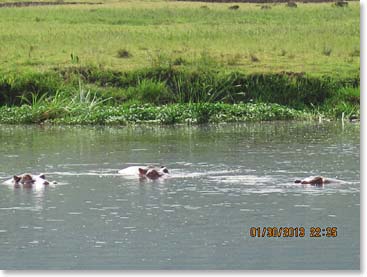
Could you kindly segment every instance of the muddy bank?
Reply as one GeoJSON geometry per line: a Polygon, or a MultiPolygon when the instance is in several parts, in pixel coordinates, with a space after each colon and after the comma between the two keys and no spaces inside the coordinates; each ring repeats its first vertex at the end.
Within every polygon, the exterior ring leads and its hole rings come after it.
{"type": "Polygon", "coordinates": [[[98,2],[65,2],[59,1],[57,2],[14,2],[0,3],[0,8],[13,7],[22,7],[39,6],[58,5],[99,5],[104,3],[98,2]]]}

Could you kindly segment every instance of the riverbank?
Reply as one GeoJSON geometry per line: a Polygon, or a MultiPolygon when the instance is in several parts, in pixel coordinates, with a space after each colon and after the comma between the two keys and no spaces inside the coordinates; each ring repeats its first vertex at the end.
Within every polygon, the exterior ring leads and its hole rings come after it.
{"type": "Polygon", "coordinates": [[[31,73],[22,75],[6,74],[0,75],[0,104],[4,106],[0,111],[0,123],[38,123],[43,122],[75,124],[108,124],[150,121],[167,124],[188,122],[192,123],[241,121],[252,120],[272,120],[318,118],[319,116],[331,118],[340,118],[344,112],[345,118],[359,117],[359,75],[352,78],[311,77],[307,75],[287,72],[272,74],[244,74],[240,72],[227,72],[210,69],[183,70],[170,66],[123,72],[91,67],[74,67],[58,69],[45,73],[31,73]]]}
{"type": "Polygon", "coordinates": [[[296,9],[281,5],[271,5],[269,9],[262,9],[258,4],[239,4],[237,10],[230,10],[227,3],[203,3],[167,1],[115,1],[105,0],[99,5],[63,5],[28,7],[8,7],[0,9],[1,41],[0,62],[2,66],[0,73],[0,123],[48,123],[111,124],[147,121],[163,123],[202,122],[224,122],[250,120],[290,119],[327,117],[331,119],[359,117],[360,84],[359,73],[360,62],[359,39],[359,3],[350,3],[346,8],[338,8],[329,3],[317,4],[299,4],[296,9]],[[130,110],[139,114],[138,120],[131,119],[130,110]],[[261,115],[258,111],[271,111],[272,115],[261,115]],[[286,112],[278,113],[278,109],[286,112]]]}
{"type": "Polygon", "coordinates": [[[0,123],[7,124],[36,124],[34,123],[77,125],[97,124],[102,125],[156,124],[177,124],[181,123],[190,124],[217,123],[230,122],[260,121],[281,120],[308,120],[313,118],[313,114],[302,111],[299,111],[275,104],[233,104],[211,103],[175,104],[159,106],[146,105],[116,106],[107,106],[90,103],[78,104],[74,103],[67,106],[61,106],[57,107],[50,105],[33,106],[29,105],[24,105],[20,107],[0,107],[0,123]]]}

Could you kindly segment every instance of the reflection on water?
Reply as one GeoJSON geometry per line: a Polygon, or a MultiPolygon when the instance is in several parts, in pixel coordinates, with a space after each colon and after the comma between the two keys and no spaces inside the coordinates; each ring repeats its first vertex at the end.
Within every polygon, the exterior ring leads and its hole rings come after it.
{"type": "Polygon", "coordinates": [[[55,186],[33,189],[15,189],[11,186],[0,185],[0,268],[7,269],[17,268],[88,269],[359,269],[359,194],[360,190],[359,151],[359,125],[334,123],[327,124],[276,122],[277,123],[229,124],[209,126],[153,127],[60,127],[0,126],[0,182],[15,174],[45,172],[48,179],[58,181],[55,186]],[[251,238],[248,231],[252,227],[282,226],[325,227],[334,226],[338,228],[338,238],[251,238]],[[147,164],[166,165],[170,170],[170,177],[159,181],[142,180],[121,176],[116,172],[124,167],[147,164]],[[295,185],[294,180],[311,175],[321,175],[346,181],[342,184],[333,184],[322,187],[295,185]]]}

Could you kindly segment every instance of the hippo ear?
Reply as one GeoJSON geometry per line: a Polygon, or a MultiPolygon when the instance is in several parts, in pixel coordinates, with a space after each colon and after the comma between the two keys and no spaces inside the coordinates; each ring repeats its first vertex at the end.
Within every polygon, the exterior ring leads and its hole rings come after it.
{"type": "Polygon", "coordinates": [[[39,175],[39,178],[43,179],[47,179],[45,177],[45,173],[44,175],[43,173],[39,175]]]}
{"type": "Polygon", "coordinates": [[[17,183],[21,180],[21,177],[14,175],[13,178],[16,184],[17,183]]]}
{"type": "Polygon", "coordinates": [[[146,174],[148,170],[147,169],[139,168],[138,171],[139,169],[139,174],[142,175],[146,175],[146,174]]]}

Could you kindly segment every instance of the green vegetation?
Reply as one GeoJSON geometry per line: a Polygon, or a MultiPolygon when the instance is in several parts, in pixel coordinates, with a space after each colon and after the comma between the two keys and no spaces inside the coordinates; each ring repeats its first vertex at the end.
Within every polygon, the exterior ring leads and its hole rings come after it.
{"type": "Polygon", "coordinates": [[[269,120],[305,120],[309,119],[313,116],[308,113],[292,109],[275,104],[239,104],[205,103],[177,104],[158,106],[154,106],[149,104],[143,105],[117,106],[105,106],[92,101],[78,103],[73,100],[67,103],[63,101],[59,104],[52,102],[43,102],[32,105],[24,105],[20,107],[0,107],[0,123],[15,124],[43,123],[66,124],[117,124],[121,125],[137,123],[149,123],[172,124],[180,123],[193,124],[209,123],[269,120]]]}
{"type": "Polygon", "coordinates": [[[182,59],[186,60],[180,67],[196,67],[197,62],[204,55],[215,62],[215,66],[227,71],[237,70],[245,73],[294,72],[304,72],[315,76],[328,75],[347,77],[359,73],[359,56],[349,55],[359,48],[360,23],[359,18],[359,2],[350,3],[347,8],[338,8],[332,3],[305,4],[299,3],[297,9],[290,9],[284,4],[268,4],[273,8],[264,10],[257,4],[239,4],[239,10],[228,10],[232,4],[206,3],[207,9],[200,8],[202,3],[168,1],[114,1],[104,0],[105,4],[99,5],[42,6],[21,8],[0,8],[0,56],[1,70],[22,72],[26,69],[36,71],[46,71],[52,68],[69,66],[74,64],[71,54],[79,58],[78,64],[84,66],[102,66],[119,71],[134,70],[154,66],[156,61],[165,57],[171,60],[182,59]],[[128,59],[121,59],[117,54],[120,49],[126,49],[132,56],[128,59]],[[322,54],[325,48],[332,49],[330,56],[322,54]],[[284,50],[287,54],[279,55],[284,50]]]}
{"type": "Polygon", "coordinates": [[[126,124],[135,122],[180,123],[187,122],[196,123],[253,120],[306,119],[321,116],[332,117],[359,116],[359,3],[349,3],[348,7],[340,8],[331,3],[317,4],[297,4],[297,9],[290,9],[284,4],[268,4],[266,10],[255,4],[238,4],[238,9],[230,9],[231,4],[206,3],[204,9],[202,3],[163,1],[121,1],[105,0],[103,5],[42,6],[21,8],[0,8],[0,110],[0,123],[38,123],[42,122],[76,124],[126,124]]]}

